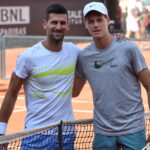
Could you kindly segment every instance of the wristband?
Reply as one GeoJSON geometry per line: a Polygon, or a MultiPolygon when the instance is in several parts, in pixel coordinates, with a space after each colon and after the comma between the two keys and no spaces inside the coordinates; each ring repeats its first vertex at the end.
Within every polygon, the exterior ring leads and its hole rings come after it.
{"type": "Polygon", "coordinates": [[[0,134],[4,134],[3,135],[6,133],[7,123],[3,122],[0,122],[0,134]]]}

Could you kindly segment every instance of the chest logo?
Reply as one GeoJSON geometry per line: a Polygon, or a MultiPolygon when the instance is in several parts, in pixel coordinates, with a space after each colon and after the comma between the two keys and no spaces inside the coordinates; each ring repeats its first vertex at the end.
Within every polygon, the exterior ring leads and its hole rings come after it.
{"type": "Polygon", "coordinates": [[[116,58],[111,58],[111,59],[104,61],[101,62],[97,61],[94,62],[94,67],[97,69],[101,68],[105,66],[110,65],[111,68],[113,62],[115,59],[116,58]]]}

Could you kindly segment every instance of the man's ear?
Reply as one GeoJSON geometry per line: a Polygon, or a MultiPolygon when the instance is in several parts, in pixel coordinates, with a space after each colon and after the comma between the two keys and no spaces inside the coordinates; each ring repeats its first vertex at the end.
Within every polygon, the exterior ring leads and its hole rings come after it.
{"type": "Polygon", "coordinates": [[[108,25],[110,25],[110,17],[108,16],[106,16],[107,18],[108,25]]]}
{"type": "Polygon", "coordinates": [[[47,22],[44,18],[42,22],[42,24],[45,31],[47,27],[47,22]]]}
{"type": "Polygon", "coordinates": [[[84,20],[85,28],[88,29],[88,21],[85,17],[84,20]]]}
{"type": "Polygon", "coordinates": [[[68,21],[67,24],[67,31],[69,31],[70,27],[70,21],[68,21]]]}

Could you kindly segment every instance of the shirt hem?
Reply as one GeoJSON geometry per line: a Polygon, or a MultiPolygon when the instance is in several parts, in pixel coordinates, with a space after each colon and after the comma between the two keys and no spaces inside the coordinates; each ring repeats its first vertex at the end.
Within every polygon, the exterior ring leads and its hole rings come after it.
{"type": "Polygon", "coordinates": [[[120,136],[134,133],[139,131],[145,129],[145,126],[138,128],[134,130],[130,131],[118,132],[117,130],[117,133],[112,133],[108,132],[110,133],[106,132],[108,133],[104,132],[99,132],[95,131],[96,134],[99,134],[107,136],[120,136]]]}

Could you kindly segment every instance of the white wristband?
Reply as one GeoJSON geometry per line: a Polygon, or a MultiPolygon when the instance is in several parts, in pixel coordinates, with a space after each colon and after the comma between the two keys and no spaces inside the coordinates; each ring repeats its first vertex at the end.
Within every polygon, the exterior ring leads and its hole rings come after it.
{"type": "Polygon", "coordinates": [[[6,133],[7,123],[3,122],[0,122],[0,134],[5,134],[6,133]]]}

